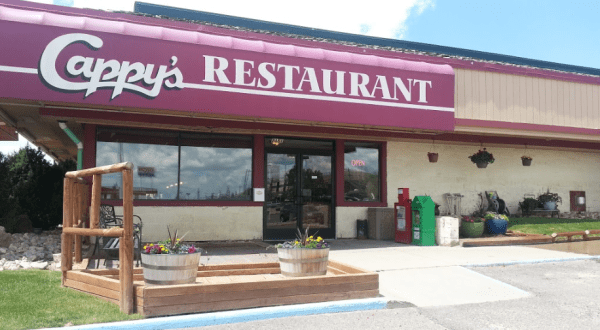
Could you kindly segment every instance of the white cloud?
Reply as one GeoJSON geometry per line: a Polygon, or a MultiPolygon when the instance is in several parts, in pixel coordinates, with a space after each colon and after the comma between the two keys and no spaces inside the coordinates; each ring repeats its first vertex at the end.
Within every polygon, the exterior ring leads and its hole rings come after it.
{"type": "MultiPolygon", "coordinates": [[[[410,15],[419,15],[429,8],[434,8],[434,0],[373,0],[366,2],[360,2],[360,5],[352,5],[347,1],[333,0],[329,1],[317,0],[306,0],[302,2],[288,2],[284,4],[280,1],[270,0],[258,0],[252,1],[242,0],[202,1],[180,0],[146,0],[145,2],[216,13],[308,27],[387,38],[402,38],[407,28],[405,23],[410,15]]],[[[134,0],[74,0],[74,7],[112,10],[133,11],[134,5],[134,0]]],[[[36,2],[51,3],[51,0],[30,0],[36,2]]]]}

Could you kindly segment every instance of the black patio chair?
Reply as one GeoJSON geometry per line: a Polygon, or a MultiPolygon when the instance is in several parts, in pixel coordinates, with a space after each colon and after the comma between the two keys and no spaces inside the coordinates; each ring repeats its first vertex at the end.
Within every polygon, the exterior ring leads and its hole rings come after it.
{"type": "MultiPolygon", "coordinates": [[[[100,252],[101,251],[105,252],[105,260],[114,260],[118,259],[118,251],[120,243],[120,239],[117,237],[110,238],[106,237],[97,237],[92,255],[95,255],[96,251],[100,252]]],[[[101,204],[100,209],[99,223],[100,228],[123,227],[123,222],[122,215],[116,215],[114,209],[114,205],[105,204],[101,204]]],[[[141,261],[142,229],[142,219],[137,215],[133,215],[134,219],[133,230],[134,259],[136,260],[136,266],[140,267],[141,261]]]]}

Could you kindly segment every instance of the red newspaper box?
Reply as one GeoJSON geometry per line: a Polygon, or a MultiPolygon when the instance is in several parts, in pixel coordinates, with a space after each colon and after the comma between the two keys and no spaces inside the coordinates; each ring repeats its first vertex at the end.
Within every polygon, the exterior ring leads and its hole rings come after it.
{"type": "Polygon", "coordinates": [[[398,203],[394,203],[395,215],[395,241],[399,243],[412,244],[412,217],[411,200],[409,194],[409,188],[398,188],[398,203]]]}

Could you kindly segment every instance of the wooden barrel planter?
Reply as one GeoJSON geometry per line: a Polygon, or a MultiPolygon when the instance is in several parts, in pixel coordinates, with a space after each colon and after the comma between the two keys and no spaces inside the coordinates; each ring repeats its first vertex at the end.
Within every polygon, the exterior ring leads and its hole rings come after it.
{"type": "Polygon", "coordinates": [[[143,271],[144,283],[152,285],[171,285],[195,283],[201,254],[201,249],[197,252],[188,254],[150,254],[142,253],[141,256],[143,271]]]}
{"type": "Polygon", "coordinates": [[[296,249],[282,248],[277,248],[281,272],[282,275],[292,277],[313,276],[326,275],[328,262],[329,248],[323,249],[310,249],[300,248],[296,249]]]}

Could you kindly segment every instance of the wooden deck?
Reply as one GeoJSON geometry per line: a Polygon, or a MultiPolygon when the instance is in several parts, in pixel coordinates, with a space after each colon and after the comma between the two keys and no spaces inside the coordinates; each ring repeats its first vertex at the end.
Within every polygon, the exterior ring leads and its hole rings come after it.
{"type": "MultiPolygon", "coordinates": [[[[239,309],[270,306],[377,297],[379,293],[378,274],[329,260],[327,275],[310,277],[285,277],[280,274],[279,263],[266,263],[199,266],[197,279],[195,284],[165,286],[145,285],[141,268],[134,268],[133,277],[135,311],[147,317],[239,309]]],[[[120,290],[119,273],[118,269],[99,269],[97,270],[70,270],[66,273],[65,286],[94,295],[106,300],[119,304],[121,295],[120,290]]]]}

